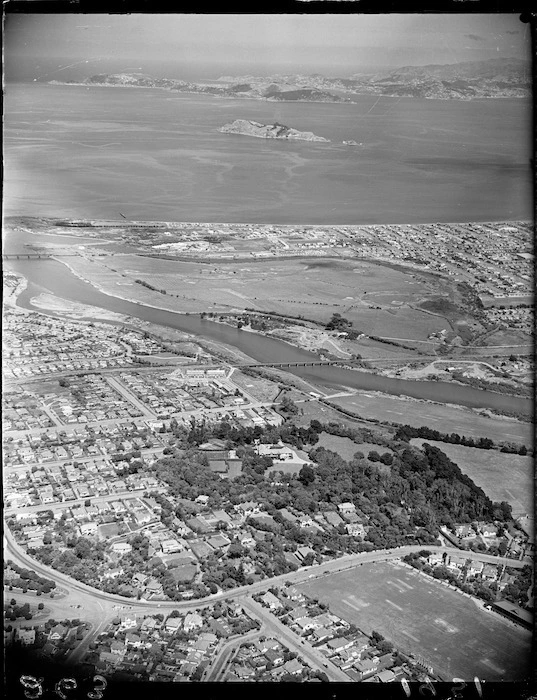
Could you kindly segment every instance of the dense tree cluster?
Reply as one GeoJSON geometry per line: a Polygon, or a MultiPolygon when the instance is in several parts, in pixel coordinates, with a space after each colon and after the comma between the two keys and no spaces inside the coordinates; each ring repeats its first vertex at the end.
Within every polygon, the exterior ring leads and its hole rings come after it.
{"type": "Polygon", "coordinates": [[[25,592],[28,590],[34,590],[40,593],[50,593],[56,586],[55,582],[40,576],[34,571],[21,567],[10,560],[4,561],[4,571],[9,569],[18,574],[18,578],[11,578],[9,582],[10,587],[20,588],[25,592]]]}
{"type": "MultiPolygon", "coordinates": [[[[104,552],[107,546],[102,542],[96,542],[84,537],[78,537],[69,530],[64,535],[63,540],[68,549],[62,550],[53,544],[45,544],[41,547],[32,550],[33,555],[42,563],[89,585],[97,585],[99,578],[100,568],[105,561],[104,552]]],[[[60,532],[62,526],[59,522],[60,532]]]]}
{"type": "Polygon", "coordinates": [[[533,570],[530,564],[517,571],[515,580],[511,583],[507,584],[502,593],[504,598],[518,605],[525,606],[529,603],[529,594],[533,598],[534,594],[531,590],[533,570]]]}
{"type": "Polygon", "coordinates": [[[346,333],[349,339],[356,339],[360,335],[359,331],[353,330],[353,323],[336,312],[332,316],[328,322],[325,327],[326,330],[342,332],[346,333]]]}
{"type": "MultiPolygon", "coordinates": [[[[468,437],[454,433],[449,434],[440,432],[434,429],[424,426],[417,428],[407,425],[402,425],[398,429],[394,437],[395,440],[408,442],[413,438],[420,438],[481,449],[494,449],[498,446],[489,438],[476,438],[468,437]]],[[[524,445],[520,446],[516,446],[505,444],[501,447],[501,452],[516,453],[523,455],[527,455],[527,449],[524,445]]]]}

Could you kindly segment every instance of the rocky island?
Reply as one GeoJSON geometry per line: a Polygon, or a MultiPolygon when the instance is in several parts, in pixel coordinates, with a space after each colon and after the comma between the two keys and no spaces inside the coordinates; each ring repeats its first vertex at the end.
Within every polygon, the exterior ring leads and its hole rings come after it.
{"type": "Polygon", "coordinates": [[[303,140],[317,142],[329,142],[329,140],[323,137],[317,136],[311,132],[302,132],[278,123],[270,124],[263,124],[255,121],[238,119],[233,122],[225,125],[218,129],[221,133],[235,134],[268,139],[303,140]]]}

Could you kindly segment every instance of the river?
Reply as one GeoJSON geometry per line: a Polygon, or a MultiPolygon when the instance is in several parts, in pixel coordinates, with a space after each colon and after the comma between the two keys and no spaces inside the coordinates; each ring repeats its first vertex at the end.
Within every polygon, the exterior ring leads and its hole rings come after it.
{"type": "MultiPolygon", "coordinates": [[[[78,278],[63,264],[53,260],[9,260],[9,267],[25,277],[29,283],[27,289],[19,296],[18,305],[32,310],[31,299],[44,291],[50,292],[62,298],[139,318],[152,323],[173,328],[235,347],[258,362],[300,362],[318,360],[318,355],[294,347],[281,341],[202,319],[196,315],[185,315],[154,308],[108,295],[99,291],[89,283],[78,278]]],[[[288,368],[290,372],[314,384],[337,389],[343,386],[361,390],[382,392],[388,394],[453,404],[474,408],[486,408],[532,415],[533,405],[530,399],[506,395],[443,382],[412,381],[390,378],[334,366],[288,368]]]]}

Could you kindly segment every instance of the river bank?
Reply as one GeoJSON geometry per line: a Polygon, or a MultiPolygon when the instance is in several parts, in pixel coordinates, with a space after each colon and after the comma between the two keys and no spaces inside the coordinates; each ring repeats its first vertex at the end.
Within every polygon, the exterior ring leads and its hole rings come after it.
{"type": "Polygon", "coordinates": [[[417,382],[389,378],[336,366],[303,366],[319,359],[317,354],[300,350],[280,341],[253,333],[243,333],[238,329],[201,319],[197,314],[186,315],[163,310],[156,307],[128,301],[101,292],[71,273],[66,265],[54,260],[10,260],[10,268],[27,277],[30,282],[29,287],[19,297],[19,304],[32,309],[31,298],[36,295],[36,290],[52,292],[57,296],[141,319],[147,322],[176,329],[193,335],[197,338],[229,346],[262,364],[287,363],[296,365],[285,369],[310,384],[333,388],[337,391],[342,387],[368,391],[379,391],[384,394],[396,396],[407,396],[474,408],[487,408],[502,412],[532,415],[533,405],[531,400],[501,395],[488,391],[453,385],[442,382],[417,382]]]}

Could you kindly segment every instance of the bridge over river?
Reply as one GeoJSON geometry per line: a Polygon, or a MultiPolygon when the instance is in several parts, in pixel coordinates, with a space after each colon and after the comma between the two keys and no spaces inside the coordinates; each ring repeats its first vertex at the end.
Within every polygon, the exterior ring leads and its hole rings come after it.
{"type": "MultiPolygon", "coordinates": [[[[242,363],[238,362],[234,363],[225,362],[226,366],[239,369],[244,368],[261,368],[265,367],[270,368],[310,367],[317,366],[330,366],[337,365],[349,367],[348,363],[342,360],[322,360],[314,361],[282,362],[258,362],[242,363]]],[[[222,365],[205,364],[203,365],[198,365],[195,367],[188,367],[188,369],[221,369],[222,365]]]]}
{"type": "Polygon", "coordinates": [[[49,259],[53,259],[54,255],[65,257],[70,257],[79,256],[79,253],[58,252],[52,253],[31,253],[9,254],[2,254],[2,260],[26,260],[49,259]]]}

